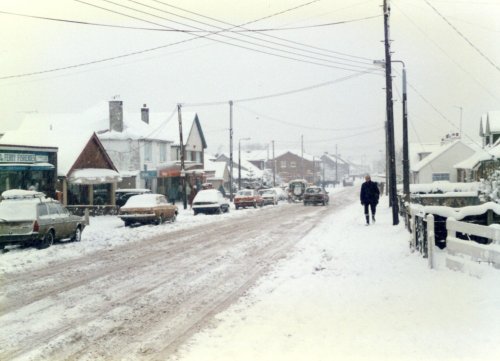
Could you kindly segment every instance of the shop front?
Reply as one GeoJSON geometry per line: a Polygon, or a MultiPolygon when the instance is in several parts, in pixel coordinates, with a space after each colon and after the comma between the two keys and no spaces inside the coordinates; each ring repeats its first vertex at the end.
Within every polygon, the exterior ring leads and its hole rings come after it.
{"type": "Polygon", "coordinates": [[[57,155],[58,149],[54,147],[41,147],[29,146],[7,145],[2,144],[0,147],[0,193],[6,190],[13,189],[35,190],[45,193],[47,196],[55,198],[56,194],[57,166],[57,155]]]}
{"type": "Polygon", "coordinates": [[[186,183],[186,194],[188,202],[190,203],[198,191],[202,189],[202,184],[206,181],[203,169],[203,164],[194,162],[186,161],[184,167],[184,172],[182,172],[181,165],[179,161],[170,164],[165,167],[158,169],[158,193],[166,195],[170,202],[174,203],[177,201],[182,203],[183,195],[183,179],[186,183]]]}

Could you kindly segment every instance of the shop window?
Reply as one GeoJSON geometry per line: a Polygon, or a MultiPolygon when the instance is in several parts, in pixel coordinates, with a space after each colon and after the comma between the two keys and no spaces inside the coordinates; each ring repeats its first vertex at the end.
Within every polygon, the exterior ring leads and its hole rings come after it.
{"type": "Polygon", "coordinates": [[[111,203],[110,197],[111,185],[111,184],[106,183],[108,184],[95,184],[93,188],[94,200],[93,204],[96,205],[106,205],[111,203]]]}
{"type": "Polygon", "coordinates": [[[292,168],[296,168],[296,162],[294,161],[290,161],[290,167],[292,168]]]}
{"type": "Polygon", "coordinates": [[[282,160],[281,162],[280,160],[280,167],[282,168],[286,168],[286,160],[282,160]]]}

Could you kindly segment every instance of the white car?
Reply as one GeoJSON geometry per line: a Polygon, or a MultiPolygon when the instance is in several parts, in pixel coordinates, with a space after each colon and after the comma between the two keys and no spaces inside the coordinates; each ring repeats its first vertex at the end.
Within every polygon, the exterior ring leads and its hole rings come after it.
{"type": "Polygon", "coordinates": [[[202,190],[198,192],[193,200],[192,207],[195,216],[199,213],[209,213],[213,214],[228,213],[230,208],[228,201],[225,199],[220,191],[213,189],[209,189],[205,190],[202,190]]]}
{"type": "Polygon", "coordinates": [[[265,205],[269,204],[273,205],[277,205],[278,201],[278,196],[275,190],[273,189],[263,189],[259,191],[259,192],[262,197],[264,206],[265,205]]]}

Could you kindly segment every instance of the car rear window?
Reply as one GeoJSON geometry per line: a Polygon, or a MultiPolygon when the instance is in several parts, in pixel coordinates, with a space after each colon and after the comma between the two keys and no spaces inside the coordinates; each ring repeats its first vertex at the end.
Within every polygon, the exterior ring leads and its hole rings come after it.
{"type": "Polygon", "coordinates": [[[10,221],[27,220],[32,220],[36,219],[36,210],[37,202],[32,200],[27,201],[19,200],[13,200],[11,201],[5,200],[0,203],[0,220],[10,221]]]}

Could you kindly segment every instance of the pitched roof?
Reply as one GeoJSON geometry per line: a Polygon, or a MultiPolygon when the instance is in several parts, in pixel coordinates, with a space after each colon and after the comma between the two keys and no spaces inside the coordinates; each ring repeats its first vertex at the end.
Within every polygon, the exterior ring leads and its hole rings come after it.
{"type": "Polygon", "coordinates": [[[489,111],[487,114],[487,134],[494,133],[500,133],[500,111],[489,111]]]}
{"type": "Polygon", "coordinates": [[[454,147],[459,143],[461,143],[466,146],[473,150],[470,146],[464,143],[460,140],[456,140],[452,142],[444,145],[443,145],[437,150],[433,152],[422,160],[411,167],[411,171],[417,172],[429,164],[434,160],[439,157],[450,149],[454,147]]]}

